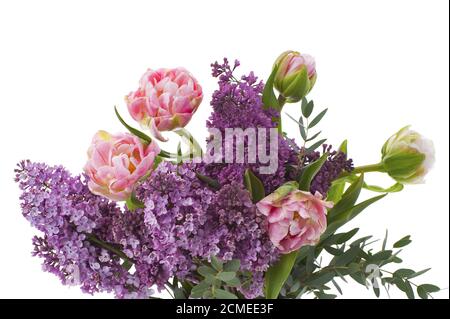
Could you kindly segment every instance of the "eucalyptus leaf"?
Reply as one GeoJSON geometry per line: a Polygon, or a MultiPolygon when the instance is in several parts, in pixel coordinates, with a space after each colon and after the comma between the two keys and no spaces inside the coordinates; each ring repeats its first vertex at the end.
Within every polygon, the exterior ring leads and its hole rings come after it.
{"type": "Polygon", "coordinates": [[[400,248],[406,246],[412,242],[412,240],[410,240],[410,235],[407,235],[395,243],[394,243],[393,247],[396,248],[400,248]]]}
{"type": "Polygon", "coordinates": [[[240,260],[238,259],[234,259],[229,261],[223,266],[224,271],[228,271],[237,272],[239,270],[240,266],[240,260]]]}
{"type": "Polygon", "coordinates": [[[216,279],[217,278],[221,280],[226,282],[230,280],[231,280],[236,277],[236,273],[232,271],[222,271],[224,272],[220,272],[216,275],[216,279]]]}
{"type": "Polygon", "coordinates": [[[307,152],[311,152],[315,150],[324,143],[327,139],[322,139],[318,141],[312,145],[307,148],[307,152]]]}
{"type": "Polygon", "coordinates": [[[302,113],[305,118],[309,118],[313,110],[314,106],[314,102],[312,100],[308,102],[304,103],[303,102],[307,99],[303,100],[302,99],[301,109],[302,113]]]}
{"type": "Polygon", "coordinates": [[[308,128],[313,128],[315,126],[319,123],[326,113],[328,109],[325,109],[317,115],[309,124],[308,128]]]}

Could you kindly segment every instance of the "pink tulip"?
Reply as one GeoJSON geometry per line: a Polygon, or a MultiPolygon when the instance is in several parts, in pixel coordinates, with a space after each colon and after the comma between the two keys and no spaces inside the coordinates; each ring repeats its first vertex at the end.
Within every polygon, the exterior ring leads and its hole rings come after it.
{"type": "Polygon", "coordinates": [[[321,235],[325,230],[327,225],[326,216],[327,211],[326,208],[331,208],[332,204],[322,200],[322,197],[317,191],[315,195],[295,189],[287,193],[280,195],[277,191],[266,197],[256,204],[258,209],[263,215],[267,216],[269,237],[274,245],[279,249],[281,253],[286,254],[296,250],[306,245],[314,245],[318,243],[321,235]]]}
{"type": "Polygon", "coordinates": [[[89,176],[88,186],[92,193],[103,196],[115,201],[119,201],[128,199],[132,192],[134,184],[147,173],[151,171],[154,161],[160,150],[156,143],[152,141],[149,145],[144,145],[138,137],[127,133],[112,135],[104,131],[98,131],[93,138],[91,145],[88,151],[88,160],[84,168],[85,173],[89,176]]]}
{"type": "Polygon", "coordinates": [[[141,77],[139,89],[125,97],[130,115],[144,127],[149,129],[156,138],[165,141],[160,132],[163,131],[168,131],[186,126],[202,101],[202,89],[196,80],[188,71],[183,68],[177,68],[173,69],[160,69],[155,71],[150,69],[141,77]]]}

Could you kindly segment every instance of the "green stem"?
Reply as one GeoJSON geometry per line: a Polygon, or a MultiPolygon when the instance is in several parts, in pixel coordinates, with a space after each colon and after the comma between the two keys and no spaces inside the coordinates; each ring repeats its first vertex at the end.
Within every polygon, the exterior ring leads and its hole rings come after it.
{"type": "Polygon", "coordinates": [[[283,107],[286,102],[286,98],[280,94],[278,97],[279,108],[278,109],[279,113],[279,117],[276,119],[278,131],[281,135],[282,133],[282,123],[281,114],[283,107]]]}
{"type": "Polygon", "coordinates": [[[121,251],[117,249],[111,245],[99,239],[94,235],[93,234],[85,233],[86,237],[88,241],[95,245],[111,252],[119,257],[125,261],[134,264],[133,260],[132,260],[121,251]]]}
{"type": "Polygon", "coordinates": [[[355,167],[352,173],[358,174],[358,173],[377,172],[385,172],[385,169],[383,164],[382,163],[379,163],[375,164],[367,165],[355,167]]]}

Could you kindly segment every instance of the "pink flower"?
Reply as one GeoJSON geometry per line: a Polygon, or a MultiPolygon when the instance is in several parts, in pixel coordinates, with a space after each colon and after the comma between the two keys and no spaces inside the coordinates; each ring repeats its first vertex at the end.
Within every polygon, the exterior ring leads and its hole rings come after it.
{"type": "Polygon", "coordinates": [[[150,69],[142,76],[138,90],[125,97],[130,115],[144,127],[149,128],[154,136],[161,140],[165,140],[160,133],[162,131],[168,131],[186,126],[202,101],[203,96],[201,87],[196,80],[188,71],[183,68],[177,68],[173,69],[160,69],[155,71],[150,69]]]}
{"type": "Polygon", "coordinates": [[[325,230],[327,225],[326,216],[327,211],[326,208],[331,208],[332,204],[322,200],[322,196],[318,192],[314,195],[308,192],[304,192],[297,189],[293,189],[286,193],[276,191],[263,199],[255,205],[263,215],[267,216],[269,236],[272,242],[282,253],[286,254],[296,250],[305,245],[314,245],[318,243],[321,235],[325,230]]]}
{"type": "Polygon", "coordinates": [[[84,168],[85,173],[89,176],[88,186],[92,193],[103,196],[115,201],[119,201],[128,199],[132,192],[134,184],[142,177],[152,169],[153,163],[160,150],[156,143],[152,141],[149,145],[143,144],[139,138],[133,135],[127,133],[112,135],[104,131],[98,131],[93,138],[91,145],[88,151],[88,160],[84,168]]]}
{"type": "Polygon", "coordinates": [[[310,55],[301,53],[294,51],[286,51],[279,56],[275,62],[275,64],[278,68],[275,75],[274,82],[275,87],[287,100],[287,102],[296,102],[301,100],[306,95],[307,95],[314,85],[317,77],[315,59],[310,55]]]}

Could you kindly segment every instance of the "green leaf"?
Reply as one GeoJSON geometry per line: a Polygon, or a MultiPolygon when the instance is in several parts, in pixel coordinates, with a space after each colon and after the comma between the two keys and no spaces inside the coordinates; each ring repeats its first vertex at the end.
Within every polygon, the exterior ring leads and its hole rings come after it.
{"type": "Polygon", "coordinates": [[[272,108],[276,109],[274,110],[279,110],[280,106],[273,89],[274,78],[278,68],[278,66],[274,66],[270,75],[264,87],[262,97],[262,101],[265,109],[272,108]]]}
{"type": "Polygon", "coordinates": [[[362,173],[357,180],[353,182],[345,192],[342,197],[340,201],[329,211],[328,218],[329,222],[331,222],[338,218],[342,214],[350,209],[356,202],[359,196],[364,180],[364,176],[362,173]]]}
{"type": "Polygon", "coordinates": [[[428,299],[428,297],[429,297],[427,292],[423,287],[419,286],[417,288],[417,293],[421,299],[428,299]]]}
{"type": "Polygon", "coordinates": [[[232,260],[227,262],[224,266],[224,271],[228,271],[237,272],[240,268],[240,260],[238,259],[234,259],[232,260]]]}
{"type": "Polygon", "coordinates": [[[321,237],[321,239],[325,239],[333,233],[340,227],[349,221],[354,218],[369,206],[382,198],[386,196],[386,193],[369,199],[362,202],[356,205],[345,212],[339,215],[338,218],[334,219],[332,223],[330,223],[324,233],[321,237]]]}
{"type": "Polygon", "coordinates": [[[346,140],[344,140],[341,144],[338,149],[339,151],[344,153],[347,154],[347,147],[348,141],[346,140]]]}
{"type": "Polygon", "coordinates": [[[408,299],[415,299],[414,292],[410,283],[408,282],[410,281],[399,279],[400,278],[395,278],[394,280],[394,284],[402,291],[407,295],[408,299]]]}
{"type": "Polygon", "coordinates": [[[128,271],[129,270],[130,270],[133,265],[133,263],[129,260],[125,260],[121,265],[122,267],[128,271]]]}
{"type": "Polygon", "coordinates": [[[145,207],[144,203],[139,200],[136,196],[136,195],[134,191],[130,194],[132,195],[126,200],[126,204],[127,206],[130,211],[134,211],[137,209],[142,208],[140,209],[145,208],[145,207]]]}
{"type": "Polygon", "coordinates": [[[303,140],[305,141],[307,140],[307,136],[306,131],[304,127],[304,124],[303,117],[300,117],[299,122],[299,126],[300,134],[303,140]]]}
{"type": "Polygon", "coordinates": [[[194,286],[191,291],[190,297],[195,298],[199,298],[211,287],[209,283],[205,281],[201,281],[198,285],[194,286]]]}
{"type": "Polygon", "coordinates": [[[220,187],[220,183],[216,180],[210,177],[197,173],[195,173],[197,178],[206,184],[212,189],[215,190],[219,190],[221,186],[220,187]]]}
{"type": "Polygon", "coordinates": [[[306,273],[308,274],[313,272],[315,268],[314,261],[315,263],[315,248],[316,247],[313,246],[309,247],[308,252],[306,264],[306,273]]]}
{"type": "Polygon", "coordinates": [[[313,135],[313,136],[306,139],[306,142],[312,141],[313,140],[320,135],[321,131],[319,131],[319,132],[313,135]]]}
{"type": "Polygon", "coordinates": [[[335,280],[333,279],[331,280],[334,286],[338,291],[341,296],[343,294],[342,290],[335,280]]]}
{"type": "Polygon", "coordinates": [[[440,291],[441,289],[437,286],[430,284],[423,284],[418,287],[420,287],[426,291],[426,292],[430,293],[434,293],[440,291]]]}
{"type": "Polygon", "coordinates": [[[265,299],[276,299],[278,296],[282,287],[287,279],[294,265],[298,253],[299,252],[295,251],[288,254],[283,254],[277,262],[272,266],[268,270],[265,275],[265,299]]]}
{"type": "Polygon", "coordinates": [[[299,189],[305,191],[309,191],[310,185],[313,179],[323,165],[327,159],[329,154],[328,153],[324,153],[318,160],[305,166],[301,173],[300,177],[298,181],[299,185],[299,189]]]}
{"type": "Polygon", "coordinates": [[[151,143],[152,139],[149,136],[142,132],[132,127],[126,123],[120,115],[118,111],[116,106],[115,105],[114,109],[117,117],[121,123],[129,132],[145,141],[147,144],[151,143]]]}
{"type": "Polygon", "coordinates": [[[315,273],[311,275],[305,283],[306,285],[311,286],[319,286],[323,285],[332,280],[335,276],[335,275],[334,271],[321,270],[321,271],[315,273]]]}
{"type": "Polygon", "coordinates": [[[307,152],[311,152],[315,150],[324,143],[327,139],[322,139],[318,141],[312,145],[307,148],[307,152]]]}
{"type": "Polygon", "coordinates": [[[305,97],[303,100],[302,98],[301,110],[304,117],[307,118],[310,116],[313,110],[314,106],[314,104],[312,100],[308,102],[305,97]]]}
{"type": "Polygon", "coordinates": [[[388,236],[388,230],[386,229],[385,235],[382,245],[382,250],[384,251],[386,247],[388,236]]]}
{"type": "Polygon", "coordinates": [[[371,263],[378,263],[382,261],[384,261],[388,259],[392,256],[392,251],[390,250],[385,250],[377,253],[372,256],[370,256],[368,261],[371,263]]]}
{"type": "Polygon", "coordinates": [[[226,282],[226,285],[229,287],[239,287],[241,284],[240,280],[238,280],[240,279],[236,277],[226,282]]]}
{"type": "Polygon", "coordinates": [[[331,201],[335,204],[339,201],[340,201],[344,192],[345,188],[345,181],[341,181],[339,182],[333,182],[331,186],[328,191],[327,196],[327,201],[331,201]]]}
{"type": "Polygon", "coordinates": [[[245,173],[244,174],[244,184],[246,188],[249,192],[253,203],[257,203],[258,202],[265,197],[265,193],[264,186],[260,179],[254,175],[251,169],[246,169],[245,173]]]}
{"type": "Polygon", "coordinates": [[[358,283],[364,286],[366,286],[366,279],[363,273],[361,272],[356,272],[358,273],[353,273],[349,274],[351,278],[355,280],[358,283]]]}
{"type": "Polygon", "coordinates": [[[415,272],[414,270],[405,268],[402,268],[397,270],[393,273],[393,277],[402,278],[409,278],[409,276],[414,274],[415,272]]]}
{"type": "Polygon", "coordinates": [[[230,280],[231,280],[236,277],[236,273],[231,271],[222,271],[224,272],[220,272],[216,275],[216,279],[217,278],[221,280],[226,282],[230,280]]]}
{"type": "Polygon", "coordinates": [[[206,266],[200,266],[199,268],[198,266],[197,272],[204,277],[207,277],[209,275],[213,275],[214,277],[217,273],[217,271],[210,267],[206,266]]]}
{"type": "Polygon", "coordinates": [[[218,271],[222,271],[223,269],[223,263],[215,256],[211,256],[211,263],[212,267],[218,271]]]}
{"type": "Polygon", "coordinates": [[[393,247],[396,248],[400,248],[406,246],[412,242],[412,240],[410,240],[410,235],[407,235],[395,243],[394,243],[393,247]]]}
{"type": "Polygon", "coordinates": [[[237,296],[232,293],[227,291],[223,289],[216,289],[215,292],[215,297],[218,299],[238,299],[237,296]]]}
{"type": "Polygon", "coordinates": [[[313,128],[315,126],[319,123],[326,113],[328,109],[325,109],[317,115],[309,124],[308,128],[313,128]]]}
{"type": "Polygon", "coordinates": [[[361,250],[359,247],[352,247],[349,249],[343,254],[334,258],[334,265],[338,267],[340,266],[344,266],[350,263],[356,259],[359,255],[361,250]]]}
{"type": "Polygon", "coordinates": [[[432,269],[430,268],[426,268],[428,269],[424,269],[420,271],[414,273],[408,276],[408,279],[414,278],[419,276],[429,271],[430,270],[432,269]]]}
{"type": "Polygon", "coordinates": [[[334,294],[329,294],[322,292],[317,292],[316,295],[317,299],[334,299],[338,296],[334,294]]]}
{"type": "Polygon", "coordinates": [[[368,185],[365,183],[364,182],[363,188],[374,192],[387,193],[399,192],[403,190],[404,186],[403,184],[397,182],[393,185],[389,187],[385,188],[375,185],[368,185]]]}

